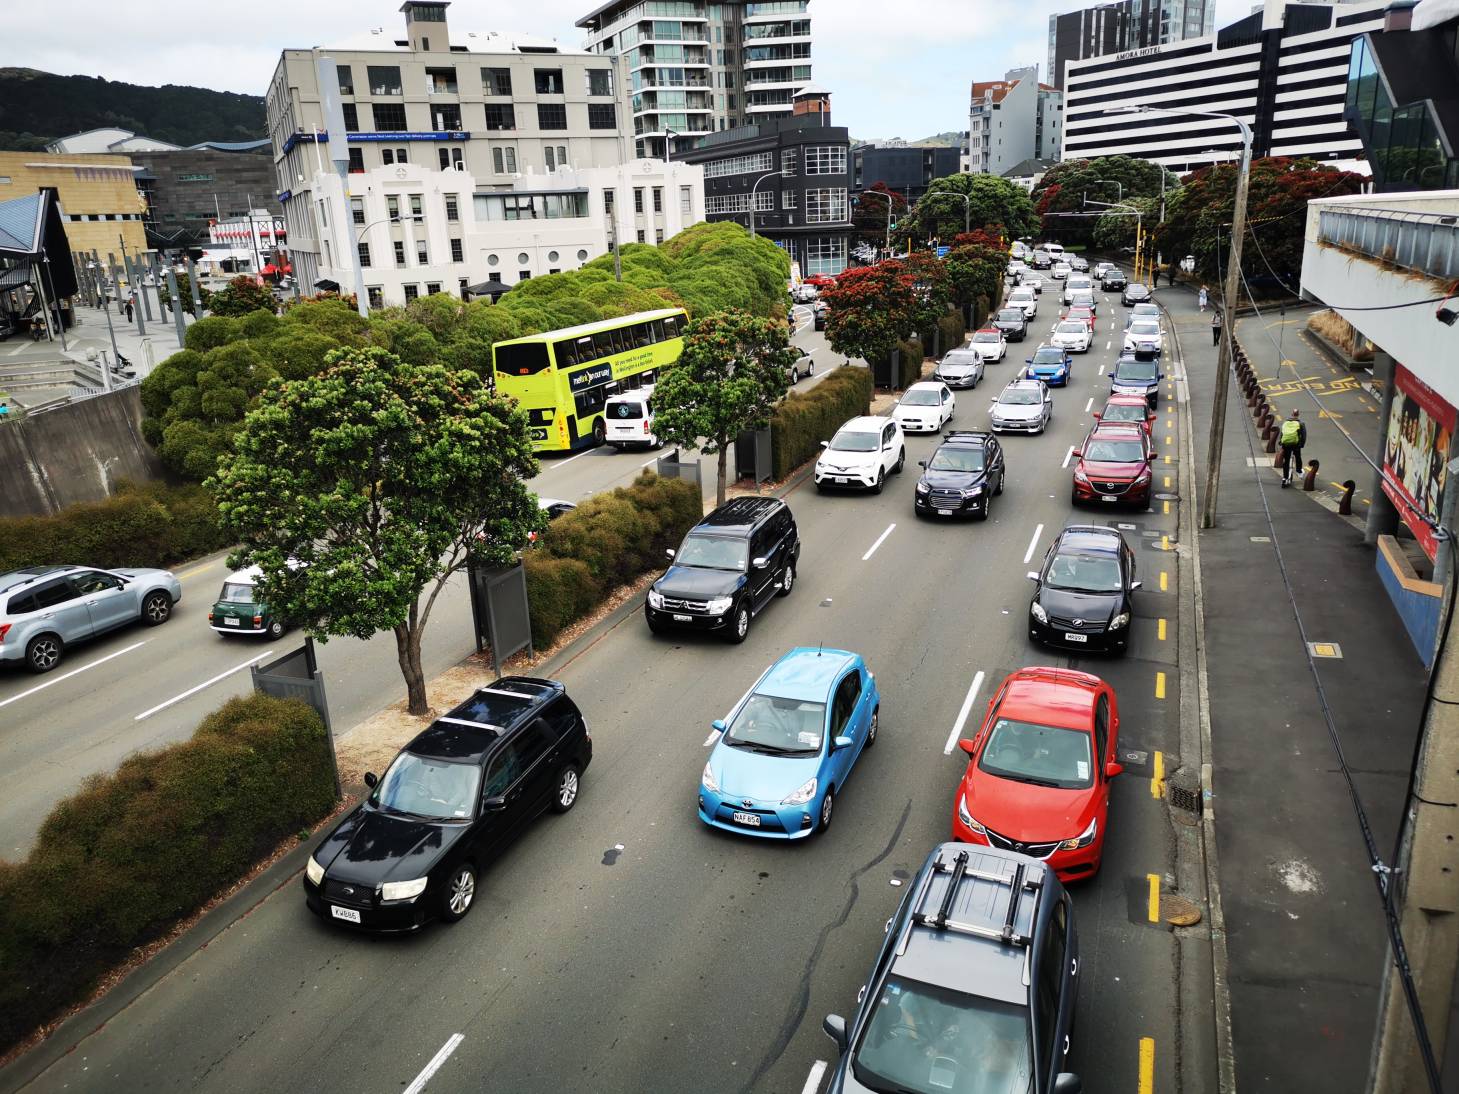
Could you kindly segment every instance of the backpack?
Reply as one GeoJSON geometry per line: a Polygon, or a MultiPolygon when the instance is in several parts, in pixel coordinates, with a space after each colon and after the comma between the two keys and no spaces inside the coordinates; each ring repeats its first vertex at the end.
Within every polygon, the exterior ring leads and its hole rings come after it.
{"type": "Polygon", "coordinates": [[[1282,423],[1279,437],[1281,445],[1285,447],[1295,446],[1299,443],[1301,430],[1301,422],[1295,419],[1288,419],[1282,423]]]}

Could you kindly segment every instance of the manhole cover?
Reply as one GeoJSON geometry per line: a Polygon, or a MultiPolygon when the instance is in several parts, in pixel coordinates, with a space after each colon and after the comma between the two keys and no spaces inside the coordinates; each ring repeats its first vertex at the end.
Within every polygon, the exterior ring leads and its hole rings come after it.
{"type": "Polygon", "coordinates": [[[1201,921],[1202,913],[1197,905],[1183,897],[1169,893],[1162,893],[1160,897],[1160,911],[1162,920],[1167,924],[1180,927],[1193,926],[1201,921]]]}

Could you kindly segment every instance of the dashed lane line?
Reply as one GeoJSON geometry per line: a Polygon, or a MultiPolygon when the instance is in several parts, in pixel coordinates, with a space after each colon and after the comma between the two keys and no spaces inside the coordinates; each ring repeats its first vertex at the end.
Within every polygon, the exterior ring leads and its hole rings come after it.
{"type": "Polygon", "coordinates": [[[822,1060],[816,1060],[812,1066],[802,1089],[802,1094],[815,1094],[819,1089],[821,1081],[827,1069],[827,1062],[822,1060]]]}
{"type": "Polygon", "coordinates": [[[1033,557],[1045,525],[1041,523],[1036,526],[1023,560],[1024,564],[1028,564],[1033,557]]]}
{"type": "Polygon", "coordinates": [[[223,672],[198,685],[183,692],[135,716],[133,721],[140,721],[179,702],[184,700],[231,675],[270,655],[267,651],[256,655],[238,665],[223,672]]]}
{"type": "Polygon", "coordinates": [[[862,557],[862,561],[868,561],[876,551],[894,530],[897,525],[893,521],[862,557]]]}
{"type": "Polygon", "coordinates": [[[451,1036],[405,1090],[403,1094],[420,1094],[424,1089],[427,1083],[454,1052],[464,1039],[463,1035],[456,1033],[451,1036]]]}
{"type": "Polygon", "coordinates": [[[145,639],[135,643],[61,675],[48,680],[0,702],[0,708],[29,696],[138,648],[146,643],[145,639]]]}
{"type": "Polygon", "coordinates": [[[984,681],[985,673],[979,669],[972,681],[956,721],[945,744],[944,755],[950,755],[962,733],[973,704],[984,681]]]}

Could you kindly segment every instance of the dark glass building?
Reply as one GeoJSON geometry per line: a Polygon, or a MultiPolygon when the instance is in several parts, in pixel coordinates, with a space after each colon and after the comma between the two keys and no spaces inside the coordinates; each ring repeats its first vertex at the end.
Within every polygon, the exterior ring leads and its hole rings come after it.
{"type": "Polygon", "coordinates": [[[276,174],[267,139],[239,144],[215,143],[169,151],[139,151],[127,153],[138,167],[137,184],[147,204],[145,227],[149,246],[162,250],[207,246],[211,222],[246,216],[251,209],[265,208],[275,215],[282,215],[276,192],[276,174]]]}
{"type": "Polygon", "coordinates": [[[914,203],[923,196],[932,180],[959,173],[960,148],[927,145],[879,146],[867,144],[852,148],[852,189],[858,191],[882,183],[914,203]]]}

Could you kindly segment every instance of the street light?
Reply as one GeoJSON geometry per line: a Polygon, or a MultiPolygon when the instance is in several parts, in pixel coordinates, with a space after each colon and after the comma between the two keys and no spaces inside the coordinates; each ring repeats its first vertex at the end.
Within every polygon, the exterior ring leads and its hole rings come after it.
{"type": "Polygon", "coordinates": [[[355,235],[358,242],[355,248],[352,264],[356,279],[357,291],[357,310],[362,317],[369,318],[369,305],[364,285],[363,268],[358,243],[363,243],[365,234],[374,227],[387,223],[401,223],[407,220],[419,224],[424,221],[424,215],[411,214],[403,217],[397,214],[380,218],[361,227],[355,235]]]}
{"type": "Polygon", "coordinates": [[[787,173],[784,169],[765,173],[758,178],[752,186],[751,199],[749,210],[749,223],[752,237],[756,236],[755,221],[755,214],[756,196],[760,183],[770,177],[786,177],[787,173]]]}
{"type": "Polygon", "coordinates": [[[893,211],[892,192],[870,189],[858,192],[858,197],[863,197],[869,195],[882,197],[887,200],[887,222],[885,251],[890,253],[890,234],[893,211]]]}
{"type": "MultiPolygon", "coordinates": [[[[958,198],[964,203],[964,234],[968,234],[970,230],[970,212],[972,195],[959,193],[952,191],[941,190],[930,192],[924,195],[922,200],[925,202],[929,199],[944,197],[958,198]]],[[[882,191],[868,191],[874,193],[879,193],[882,191]]]]}
{"type": "Polygon", "coordinates": [[[1239,285],[1242,246],[1245,228],[1252,145],[1252,131],[1245,121],[1231,114],[1180,109],[1169,109],[1146,106],[1125,106],[1111,109],[1111,113],[1148,113],[1216,118],[1233,123],[1240,131],[1242,142],[1241,157],[1234,202],[1229,264],[1223,294],[1223,335],[1219,348],[1208,450],[1205,496],[1202,501],[1201,528],[1214,528],[1219,485],[1231,356],[1234,334],[1234,315],[1239,285]]]}
{"type": "Polygon", "coordinates": [[[1123,184],[1117,180],[1109,179],[1094,179],[1093,182],[1114,184],[1117,188],[1117,202],[1123,202],[1123,184]]]}

